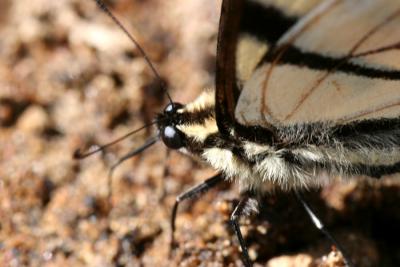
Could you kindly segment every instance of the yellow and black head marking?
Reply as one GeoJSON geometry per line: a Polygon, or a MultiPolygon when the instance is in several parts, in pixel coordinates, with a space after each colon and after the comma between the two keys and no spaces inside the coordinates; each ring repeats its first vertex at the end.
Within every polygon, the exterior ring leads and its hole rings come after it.
{"type": "MultiPolygon", "coordinates": [[[[232,179],[245,172],[251,173],[251,165],[245,151],[245,143],[240,140],[223,135],[218,129],[215,115],[214,96],[214,92],[210,90],[200,95],[196,100],[185,106],[177,103],[169,104],[165,109],[163,113],[157,116],[158,127],[160,136],[166,146],[172,149],[177,149],[183,153],[192,155],[209,163],[215,168],[223,172],[225,178],[232,179]]],[[[246,180],[241,178],[239,181],[246,180]]]]}
{"type": "MultiPolygon", "coordinates": [[[[192,155],[207,162],[215,168],[219,173],[177,197],[172,213],[172,244],[174,239],[175,221],[179,203],[206,191],[223,180],[234,180],[238,182],[243,196],[231,217],[231,222],[242,249],[244,265],[252,266],[237,220],[249,210],[257,210],[255,196],[267,186],[271,186],[293,191],[318,229],[322,231],[342,253],[346,266],[353,266],[349,257],[312,211],[300,193],[300,189],[323,186],[337,176],[349,178],[355,175],[364,175],[376,178],[400,171],[400,0],[223,0],[218,35],[215,91],[206,91],[190,104],[184,105],[170,101],[166,108],[155,119],[159,132],[142,147],[133,151],[122,159],[135,155],[161,139],[167,147],[192,155]]],[[[100,0],[96,0],[132,40],[136,43],[100,0]]],[[[157,73],[140,47],[142,53],[157,77],[157,73]]]]}
{"type": "Polygon", "coordinates": [[[213,93],[212,91],[206,91],[193,102],[184,106],[179,103],[174,103],[168,104],[163,113],[159,114],[156,119],[160,137],[167,146],[168,147],[174,149],[179,149],[183,152],[189,152],[198,155],[207,145],[208,141],[218,134],[218,129],[216,125],[215,117],[213,93]]]}

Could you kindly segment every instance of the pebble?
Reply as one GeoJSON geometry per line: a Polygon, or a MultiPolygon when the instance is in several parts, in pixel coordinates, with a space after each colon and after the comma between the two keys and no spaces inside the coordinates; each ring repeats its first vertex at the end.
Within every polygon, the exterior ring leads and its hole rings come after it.
{"type": "Polygon", "coordinates": [[[36,105],[35,105],[28,107],[23,113],[17,123],[17,127],[21,130],[30,133],[38,133],[43,131],[50,123],[49,117],[46,111],[43,107],[36,105]]]}

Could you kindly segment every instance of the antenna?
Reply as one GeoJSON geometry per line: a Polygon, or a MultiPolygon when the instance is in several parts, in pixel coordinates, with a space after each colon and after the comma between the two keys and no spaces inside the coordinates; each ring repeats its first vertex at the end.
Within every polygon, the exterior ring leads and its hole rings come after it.
{"type": "Polygon", "coordinates": [[[111,179],[114,171],[116,167],[117,167],[122,163],[128,159],[129,159],[139,154],[148,148],[156,143],[159,139],[160,138],[159,135],[157,135],[149,139],[141,146],[129,152],[125,155],[118,159],[111,167],[109,171],[109,179],[111,179]]]}
{"type": "Polygon", "coordinates": [[[145,125],[126,134],[120,137],[115,140],[108,143],[104,145],[102,145],[91,151],[85,152],[87,153],[82,153],[80,149],[75,150],[73,157],[75,159],[82,159],[99,152],[102,151],[104,151],[107,147],[111,146],[128,137],[156,123],[156,121],[154,121],[150,123],[145,125]]]}
{"type": "Polygon", "coordinates": [[[128,31],[116,17],[105,4],[102,0],[94,0],[97,4],[114,22],[125,34],[138,49],[140,53],[147,63],[152,71],[155,77],[160,81],[160,85],[162,89],[165,93],[170,103],[173,105],[173,101],[166,88],[165,83],[161,78],[156,69],[149,58],[144,50],[140,45],[138,42],[128,31]]]}

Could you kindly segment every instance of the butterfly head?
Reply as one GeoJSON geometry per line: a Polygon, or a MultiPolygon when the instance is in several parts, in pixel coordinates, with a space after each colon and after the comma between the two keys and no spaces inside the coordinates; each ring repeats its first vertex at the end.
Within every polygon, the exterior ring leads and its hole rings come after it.
{"type": "Polygon", "coordinates": [[[206,91],[194,101],[186,105],[174,102],[168,104],[162,113],[158,114],[156,121],[159,132],[159,136],[165,145],[169,148],[192,154],[197,154],[205,148],[209,136],[215,134],[218,130],[215,120],[214,103],[214,95],[212,91],[206,91]]]}
{"type": "Polygon", "coordinates": [[[185,107],[181,104],[176,102],[172,102],[167,105],[162,113],[158,115],[157,122],[160,137],[165,145],[169,148],[174,149],[179,149],[185,146],[185,135],[176,127],[181,123],[182,119],[180,115],[179,110],[181,110],[185,107]]]}

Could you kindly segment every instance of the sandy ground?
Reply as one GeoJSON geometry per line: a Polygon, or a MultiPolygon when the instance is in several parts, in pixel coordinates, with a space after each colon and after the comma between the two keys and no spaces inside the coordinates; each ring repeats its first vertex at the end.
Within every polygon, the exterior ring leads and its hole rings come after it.
{"type": "MultiPolygon", "coordinates": [[[[212,170],[173,151],[167,159],[165,146],[159,144],[123,164],[115,171],[112,182],[113,195],[110,204],[107,198],[108,189],[107,175],[110,165],[120,156],[143,143],[155,130],[150,128],[112,147],[105,153],[79,161],[73,160],[72,155],[75,149],[108,142],[152,120],[154,115],[163,109],[166,99],[145,62],[138,51],[107,17],[89,0],[17,0],[0,0],[0,266],[241,266],[238,244],[228,224],[229,215],[239,198],[236,185],[225,184],[207,194],[196,202],[191,200],[180,207],[176,235],[179,246],[169,255],[170,228],[169,223],[171,208],[177,194],[214,174],[212,170]]],[[[129,0],[110,1],[108,3],[144,47],[170,89],[173,100],[185,103],[193,99],[203,88],[212,87],[219,2],[195,0],[129,0]]],[[[398,237],[400,226],[400,179],[393,177],[376,180],[358,178],[346,183],[337,183],[318,191],[305,193],[306,197],[358,266],[400,266],[400,248],[398,237]]],[[[341,258],[326,238],[317,231],[291,194],[279,193],[265,195],[261,214],[242,221],[242,228],[256,266],[282,267],[291,266],[343,266],[341,258]]]]}

